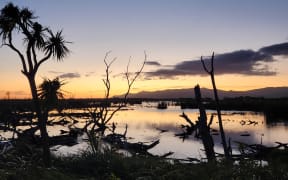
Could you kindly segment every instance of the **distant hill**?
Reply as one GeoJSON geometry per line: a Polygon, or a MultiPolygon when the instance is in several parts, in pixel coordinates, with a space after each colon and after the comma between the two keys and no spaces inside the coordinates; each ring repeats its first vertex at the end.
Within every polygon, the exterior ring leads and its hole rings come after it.
{"type": "MultiPolygon", "coordinates": [[[[288,87],[265,87],[267,88],[263,88],[245,91],[230,91],[218,90],[218,94],[221,99],[226,97],[228,98],[244,96],[256,97],[273,98],[277,98],[288,97],[288,87]]],[[[129,95],[129,98],[152,98],[156,99],[177,98],[194,98],[194,88],[189,88],[187,89],[172,89],[156,91],[143,91],[138,93],[132,94],[129,95]]],[[[213,89],[201,88],[202,97],[206,97],[211,98],[213,97],[213,89]]],[[[122,97],[120,96],[122,95],[118,96],[116,97],[122,97]]]]}

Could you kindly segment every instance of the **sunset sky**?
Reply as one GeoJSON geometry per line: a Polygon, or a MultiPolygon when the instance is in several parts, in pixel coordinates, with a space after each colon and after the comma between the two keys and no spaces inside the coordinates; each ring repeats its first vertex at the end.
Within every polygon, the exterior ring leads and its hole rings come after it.
{"type": "MultiPolygon", "coordinates": [[[[105,73],[103,59],[106,52],[111,51],[108,59],[118,58],[111,67],[111,89],[112,95],[123,94],[127,87],[127,83],[120,73],[126,72],[126,66],[131,56],[130,71],[134,72],[139,69],[144,59],[144,50],[147,54],[147,62],[141,76],[134,84],[132,92],[161,90],[168,89],[190,88],[198,84],[203,87],[211,88],[210,79],[202,68],[200,62],[200,57],[204,56],[208,58],[215,52],[215,66],[216,82],[219,89],[230,90],[245,90],[266,87],[288,86],[288,0],[243,0],[239,1],[223,0],[214,1],[202,0],[109,0],[102,1],[98,0],[79,1],[75,0],[28,0],[13,0],[14,4],[20,7],[27,7],[33,11],[38,18],[38,22],[49,27],[55,32],[62,29],[65,39],[73,43],[67,45],[71,51],[70,55],[61,62],[52,59],[41,66],[37,75],[37,84],[41,83],[42,79],[59,77],[66,83],[63,89],[67,97],[84,98],[103,97],[104,89],[102,80],[105,73]]],[[[28,82],[21,72],[21,63],[19,58],[9,47],[4,46],[0,47],[0,99],[7,98],[7,91],[11,98],[31,98],[28,82]]],[[[1,9],[10,1],[0,0],[1,9]]],[[[20,48],[22,44],[19,38],[14,41],[20,48]]]]}

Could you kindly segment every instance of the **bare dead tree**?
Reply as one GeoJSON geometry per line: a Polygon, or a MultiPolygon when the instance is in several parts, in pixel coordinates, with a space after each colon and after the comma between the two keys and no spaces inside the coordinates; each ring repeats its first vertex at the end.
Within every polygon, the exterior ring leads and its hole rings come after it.
{"type": "Polygon", "coordinates": [[[127,105],[128,101],[128,96],[134,83],[141,73],[142,72],[147,59],[146,53],[144,52],[145,57],[143,62],[139,70],[133,74],[129,70],[131,58],[130,57],[126,68],[126,72],[124,74],[125,78],[127,82],[127,89],[120,103],[113,107],[110,107],[110,98],[111,84],[110,77],[111,71],[110,71],[112,64],[117,60],[114,57],[109,63],[108,58],[110,51],[106,53],[104,59],[104,63],[106,67],[105,72],[105,78],[102,80],[105,86],[105,90],[104,103],[92,108],[88,110],[90,114],[91,118],[86,124],[83,129],[88,136],[89,140],[93,153],[96,153],[98,150],[99,142],[104,134],[105,128],[106,130],[108,124],[117,112],[127,105]]]}
{"type": "Polygon", "coordinates": [[[214,74],[214,52],[212,53],[211,62],[211,67],[209,71],[205,64],[205,63],[201,55],[201,62],[204,69],[210,76],[211,78],[213,88],[214,96],[216,103],[216,107],[219,124],[219,126],[221,137],[225,157],[228,158],[230,157],[229,148],[228,150],[226,139],[224,130],[222,120],[221,114],[221,110],[219,100],[218,94],[215,81],[214,74]]]}
{"type": "MultiPolygon", "coordinates": [[[[139,70],[132,76],[130,75],[133,73],[130,73],[129,68],[131,60],[131,56],[129,59],[128,63],[126,67],[125,77],[127,82],[127,89],[124,95],[123,99],[118,105],[116,109],[112,111],[112,112],[108,117],[108,111],[106,111],[106,114],[104,118],[104,124],[107,124],[119,110],[127,105],[128,100],[128,96],[134,83],[141,73],[142,72],[146,62],[147,58],[146,52],[144,52],[144,60],[139,70]]],[[[109,70],[110,66],[116,59],[114,58],[109,65],[108,67],[106,62],[106,80],[103,80],[106,87],[106,100],[110,99],[109,98],[110,84],[109,74],[109,70]],[[109,86],[109,90],[108,88],[109,86]]]]}

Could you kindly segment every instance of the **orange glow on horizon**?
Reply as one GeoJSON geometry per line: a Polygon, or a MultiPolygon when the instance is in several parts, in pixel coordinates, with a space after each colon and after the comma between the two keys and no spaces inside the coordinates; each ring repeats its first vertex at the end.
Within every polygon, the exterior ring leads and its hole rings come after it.
{"type": "MultiPolygon", "coordinates": [[[[236,91],[243,91],[267,87],[282,87],[288,84],[288,80],[285,74],[274,76],[254,76],[232,75],[216,75],[215,77],[217,89],[229,91],[231,90],[236,91]]],[[[170,89],[175,89],[192,88],[198,84],[203,88],[212,88],[211,82],[209,76],[192,76],[190,77],[186,76],[171,80],[167,79],[147,80],[137,79],[131,89],[130,93],[137,93],[143,91],[154,91],[170,89]]],[[[65,95],[65,98],[103,98],[105,95],[105,87],[100,77],[83,77],[83,78],[64,80],[65,84],[62,89],[65,95]]],[[[3,83],[8,85],[0,89],[0,99],[14,98],[23,99],[31,98],[29,86],[27,79],[22,75],[18,74],[16,80],[9,78],[3,78],[3,83]]],[[[127,90],[127,82],[124,78],[111,78],[111,82],[110,97],[124,94],[127,90]]],[[[42,78],[37,78],[37,84],[41,84],[42,78]]]]}

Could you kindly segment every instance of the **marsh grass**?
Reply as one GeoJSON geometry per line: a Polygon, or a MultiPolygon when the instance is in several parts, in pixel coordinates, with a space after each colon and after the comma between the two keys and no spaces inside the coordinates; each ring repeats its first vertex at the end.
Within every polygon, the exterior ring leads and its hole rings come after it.
{"type": "Polygon", "coordinates": [[[259,165],[259,161],[257,160],[242,159],[236,164],[229,161],[223,161],[215,163],[200,163],[196,164],[179,162],[175,160],[173,161],[157,157],[145,156],[139,156],[128,157],[109,151],[100,154],[84,153],[80,156],[56,158],[54,162],[54,167],[66,174],[68,174],[84,178],[101,179],[157,179],[162,180],[171,179],[213,179],[217,180],[228,179],[265,179],[287,179],[288,175],[287,161],[282,161],[279,159],[271,165],[263,166],[259,165]]]}
{"type": "MultiPolygon", "coordinates": [[[[97,154],[89,152],[83,152],[79,155],[52,158],[52,168],[45,168],[41,161],[37,162],[32,159],[33,163],[22,164],[22,166],[1,166],[0,171],[0,179],[35,180],[42,179],[46,180],[55,179],[84,179],[117,180],[122,179],[127,180],[144,179],[175,180],[179,179],[183,180],[188,179],[214,179],[212,180],[233,179],[237,180],[246,179],[244,180],[255,179],[267,180],[276,179],[288,179],[288,173],[287,157],[285,158],[280,154],[276,152],[273,159],[265,166],[261,166],[258,160],[240,159],[238,163],[232,163],[228,161],[222,161],[215,163],[209,163],[203,162],[195,164],[189,163],[183,163],[176,160],[169,160],[157,157],[145,156],[140,156],[140,155],[129,157],[116,153],[110,150],[107,150],[102,153],[97,154]]],[[[15,156],[7,156],[11,162],[13,159],[22,159],[28,161],[26,156],[31,153],[15,156]]],[[[1,156],[1,161],[4,161],[3,156],[1,156]]],[[[41,155],[41,152],[35,153],[41,155]]],[[[19,162],[23,162],[20,160],[16,161],[19,162]]]]}

